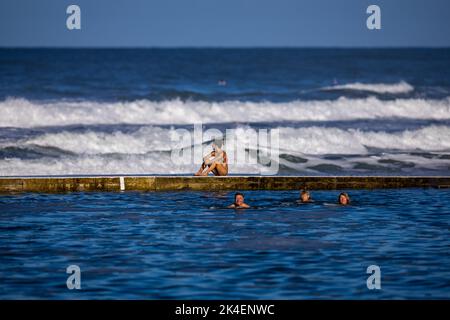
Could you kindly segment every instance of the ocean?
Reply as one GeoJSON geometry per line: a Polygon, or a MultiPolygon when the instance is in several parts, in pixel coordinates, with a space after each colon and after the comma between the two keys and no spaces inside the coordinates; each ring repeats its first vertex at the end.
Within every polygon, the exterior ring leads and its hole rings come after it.
{"type": "MultiPolygon", "coordinates": [[[[0,49],[0,176],[112,174],[193,174],[201,162],[171,164],[172,141],[170,134],[175,129],[193,130],[193,125],[198,122],[205,128],[236,129],[236,137],[239,141],[241,129],[279,129],[279,156],[277,160],[279,175],[448,175],[450,166],[450,49],[260,49],[0,49]]],[[[260,174],[263,163],[241,166],[230,166],[230,174],[260,174]]]]}
{"type": "MultiPolygon", "coordinates": [[[[173,162],[173,132],[179,130],[195,135],[195,125],[202,129],[235,130],[223,148],[231,154],[230,138],[245,146],[246,157],[254,156],[254,144],[248,144],[246,132],[253,129],[279,132],[277,157],[270,158],[270,165],[277,163],[276,175],[450,175],[450,49],[0,49],[0,176],[85,175],[191,175],[198,170],[202,155],[187,162],[173,162]]],[[[264,190],[243,192],[250,209],[241,210],[227,209],[236,191],[218,192],[207,191],[133,192],[2,193],[0,197],[0,299],[415,299],[449,299],[449,188],[403,189],[347,190],[352,200],[349,206],[336,205],[340,190],[311,190],[313,203],[299,204],[299,190],[285,191],[264,190]],[[367,289],[367,267],[381,267],[381,290],[367,289]],[[76,265],[81,273],[81,290],[69,290],[67,267],[76,265]]],[[[259,175],[269,164],[259,160],[229,165],[230,175],[259,175]]],[[[187,151],[201,146],[208,150],[211,141],[202,136],[200,141],[187,140],[183,146],[187,151]]]]}

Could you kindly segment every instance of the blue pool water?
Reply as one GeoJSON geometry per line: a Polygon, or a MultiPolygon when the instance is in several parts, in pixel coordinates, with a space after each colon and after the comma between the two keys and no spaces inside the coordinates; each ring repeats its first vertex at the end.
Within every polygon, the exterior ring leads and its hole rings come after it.
{"type": "Polygon", "coordinates": [[[254,208],[238,211],[224,207],[232,201],[233,192],[81,193],[53,194],[4,194],[0,196],[0,298],[99,299],[156,299],[163,298],[210,299],[263,299],[334,298],[357,299],[410,298],[450,298],[450,284],[449,189],[405,189],[401,190],[351,190],[352,205],[345,207],[335,205],[338,191],[318,191],[312,193],[315,203],[304,205],[296,203],[298,193],[294,191],[263,191],[245,192],[246,200],[254,208]],[[81,290],[68,290],[66,286],[66,267],[74,264],[81,268],[81,290]],[[378,265],[381,269],[381,290],[369,290],[366,285],[368,265],[378,265]]]}

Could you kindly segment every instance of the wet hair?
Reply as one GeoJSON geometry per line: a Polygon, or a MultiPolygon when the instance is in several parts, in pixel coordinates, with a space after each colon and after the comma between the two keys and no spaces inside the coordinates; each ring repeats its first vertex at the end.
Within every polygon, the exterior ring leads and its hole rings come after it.
{"type": "Polygon", "coordinates": [[[339,204],[340,202],[340,197],[342,196],[346,197],[348,203],[352,202],[351,201],[349,196],[348,193],[344,192],[343,192],[339,194],[338,199],[339,204]]]}
{"type": "Polygon", "coordinates": [[[310,195],[309,191],[305,190],[301,190],[300,196],[302,196],[306,194],[306,195],[310,195]]]}
{"type": "Polygon", "coordinates": [[[303,202],[309,202],[311,197],[309,191],[308,191],[304,189],[302,191],[301,189],[300,196],[300,200],[303,202]],[[307,200],[303,201],[303,196],[307,195],[305,196],[307,196],[307,200]]]}
{"type": "Polygon", "coordinates": [[[236,192],[234,198],[236,202],[237,195],[238,197],[239,195],[243,197],[244,199],[244,195],[242,193],[238,192],[236,192]]]}

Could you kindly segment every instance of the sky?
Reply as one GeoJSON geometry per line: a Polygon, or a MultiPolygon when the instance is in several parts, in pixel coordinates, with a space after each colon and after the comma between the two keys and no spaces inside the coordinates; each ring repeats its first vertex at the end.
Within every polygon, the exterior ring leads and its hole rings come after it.
{"type": "Polygon", "coordinates": [[[0,0],[0,47],[450,47],[450,0],[0,0]],[[75,4],[81,8],[81,30],[68,30],[66,26],[67,6],[75,4]],[[381,30],[370,30],[366,27],[367,7],[373,3],[381,8],[381,30]]]}

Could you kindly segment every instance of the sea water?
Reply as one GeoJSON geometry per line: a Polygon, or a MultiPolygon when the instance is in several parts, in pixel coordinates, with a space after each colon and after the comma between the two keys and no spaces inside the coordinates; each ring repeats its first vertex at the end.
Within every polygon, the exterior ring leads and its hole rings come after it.
{"type": "MultiPolygon", "coordinates": [[[[184,128],[192,132],[194,123],[200,123],[206,128],[237,129],[236,139],[242,143],[239,129],[279,129],[279,175],[448,175],[450,164],[450,72],[450,49],[0,49],[0,176],[26,175],[115,174],[190,174],[198,170],[199,162],[176,164],[171,162],[172,142],[170,134],[174,129],[184,128]]],[[[230,174],[259,174],[262,163],[247,166],[230,166],[230,174]]]]}
{"type": "MultiPolygon", "coordinates": [[[[203,128],[236,129],[238,140],[245,129],[279,129],[279,175],[448,175],[450,166],[450,73],[450,49],[0,49],[0,176],[122,174],[193,174],[201,163],[175,164],[171,162],[171,132],[175,129],[193,130],[193,124],[202,124],[203,128]]],[[[160,298],[248,299],[271,298],[449,298],[449,208],[450,194],[448,189],[393,189],[389,190],[349,190],[353,204],[345,207],[336,205],[338,191],[312,191],[314,203],[303,205],[296,202],[298,191],[245,191],[246,201],[253,207],[244,211],[224,208],[232,202],[233,192],[117,192],[44,194],[40,193],[0,194],[0,298],[86,299],[91,298],[155,299],[160,298]],[[66,269],[71,265],[80,267],[81,289],[68,290],[66,269]],[[381,289],[369,290],[367,268],[374,265],[381,268],[381,289]]],[[[262,163],[243,167],[230,166],[230,174],[259,174],[262,163]]]]}

